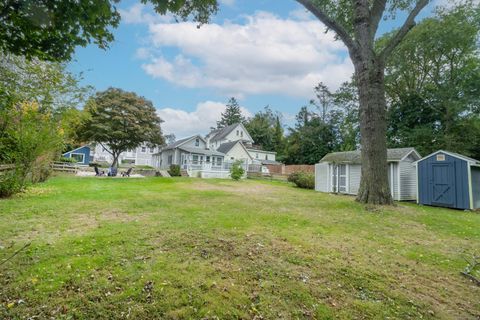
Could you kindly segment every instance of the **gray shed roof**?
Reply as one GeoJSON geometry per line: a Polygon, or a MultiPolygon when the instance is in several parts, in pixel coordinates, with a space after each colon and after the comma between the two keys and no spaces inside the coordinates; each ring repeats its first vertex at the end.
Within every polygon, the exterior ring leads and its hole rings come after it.
{"type": "MultiPolygon", "coordinates": [[[[356,151],[338,152],[330,153],[324,156],[320,161],[321,162],[346,163],[357,164],[361,164],[361,150],[354,150],[356,151]]],[[[391,162],[400,161],[406,156],[413,151],[416,152],[414,148],[395,148],[393,149],[387,149],[387,161],[391,162]]]]}
{"type": "Polygon", "coordinates": [[[239,141],[232,141],[234,142],[229,142],[221,144],[217,149],[217,151],[221,152],[225,154],[229,152],[239,141]]]}
{"type": "Polygon", "coordinates": [[[226,155],[222,153],[214,150],[200,148],[190,147],[183,147],[181,146],[177,148],[179,149],[190,153],[201,154],[211,156],[224,156],[226,155]]]}

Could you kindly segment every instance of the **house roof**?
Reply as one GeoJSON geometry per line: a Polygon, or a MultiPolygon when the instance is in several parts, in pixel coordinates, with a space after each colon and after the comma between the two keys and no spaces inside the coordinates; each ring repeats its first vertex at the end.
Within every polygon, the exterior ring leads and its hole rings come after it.
{"type": "Polygon", "coordinates": [[[234,142],[229,142],[221,144],[217,149],[217,151],[221,152],[225,154],[229,152],[239,141],[232,141],[234,142]]]}
{"type": "Polygon", "coordinates": [[[240,144],[240,146],[245,150],[246,156],[247,154],[250,159],[254,159],[252,157],[243,143],[239,140],[231,142],[229,142],[221,144],[217,149],[217,151],[227,154],[236,144],[240,144]]]}
{"type": "Polygon", "coordinates": [[[66,152],[61,155],[63,155],[74,152],[81,149],[85,147],[89,147],[90,149],[91,145],[90,144],[86,144],[72,150],[66,152]]]}
{"type": "Polygon", "coordinates": [[[224,138],[231,132],[240,124],[236,123],[219,129],[214,130],[209,134],[212,135],[212,136],[211,141],[220,140],[224,138]]]}
{"type": "MultiPolygon", "coordinates": [[[[338,152],[330,153],[324,156],[320,161],[321,162],[344,163],[361,164],[361,150],[354,150],[356,151],[338,152]]],[[[392,149],[387,149],[387,161],[392,162],[400,161],[410,154],[410,153],[414,152],[418,154],[414,148],[396,148],[392,149]]]]}
{"type": "Polygon", "coordinates": [[[262,149],[258,147],[256,147],[254,148],[249,146],[248,148],[247,146],[247,150],[253,152],[260,152],[272,154],[276,154],[278,152],[272,151],[267,151],[262,149]]]}
{"type": "Polygon", "coordinates": [[[190,153],[201,154],[211,156],[225,156],[225,154],[221,152],[213,150],[200,148],[190,147],[185,147],[181,146],[177,148],[190,153]]]}
{"type": "Polygon", "coordinates": [[[440,153],[444,153],[451,156],[464,160],[472,164],[479,165],[480,165],[480,161],[463,155],[453,152],[446,151],[442,150],[438,150],[438,151],[432,153],[417,161],[419,162],[428,158],[436,154],[440,153]]]}
{"type": "Polygon", "coordinates": [[[191,140],[198,137],[199,138],[203,140],[205,142],[204,138],[203,138],[199,135],[194,135],[192,136],[178,140],[175,142],[166,146],[161,150],[167,150],[174,149],[191,140]]]}

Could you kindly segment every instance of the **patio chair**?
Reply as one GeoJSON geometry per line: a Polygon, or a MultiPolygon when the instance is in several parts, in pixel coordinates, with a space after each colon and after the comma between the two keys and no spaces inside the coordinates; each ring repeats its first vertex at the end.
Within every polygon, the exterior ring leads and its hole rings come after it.
{"type": "Polygon", "coordinates": [[[133,168],[129,168],[127,171],[122,173],[122,177],[130,177],[130,173],[131,174],[133,168]]]}
{"type": "Polygon", "coordinates": [[[100,176],[104,175],[104,174],[103,170],[102,172],[99,171],[98,166],[94,166],[95,174],[96,172],[95,176],[100,176]]]}

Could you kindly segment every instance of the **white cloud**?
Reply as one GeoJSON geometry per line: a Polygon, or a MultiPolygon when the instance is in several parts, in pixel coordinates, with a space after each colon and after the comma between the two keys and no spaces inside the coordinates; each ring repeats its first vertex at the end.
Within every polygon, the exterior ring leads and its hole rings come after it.
{"type": "Polygon", "coordinates": [[[351,77],[353,69],[345,48],[341,42],[335,41],[332,33],[325,34],[325,27],[314,19],[300,20],[291,18],[283,19],[267,12],[258,12],[251,16],[246,16],[244,25],[226,21],[222,24],[207,24],[198,29],[196,23],[189,22],[173,23],[149,23],[149,29],[152,49],[174,48],[180,52],[172,58],[160,55],[147,59],[142,66],[146,73],[155,78],[166,80],[177,85],[192,88],[213,88],[226,95],[237,94],[241,95],[256,94],[279,94],[309,98],[313,88],[320,80],[333,89],[351,77]]]}
{"type": "Polygon", "coordinates": [[[171,22],[174,20],[172,16],[168,14],[166,15],[161,15],[154,12],[151,6],[144,5],[139,3],[133,5],[127,9],[120,9],[118,10],[121,16],[123,22],[130,24],[143,24],[162,23],[171,22]]]}
{"type": "MultiPolygon", "coordinates": [[[[169,108],[162,108],[157,111],[158,115],[165,121],[162,125],[162,129],[165,135],[166,134],[174,133],[178,139],[195,134],[200,134],[204,135],[210,131],[210,128],[216,126],[216,121],[220,119],[222,113],[226,107],[225,103],[210,101],[204,101],[206,102],[199,103],[194,111],[190,112],[181,109],[169,108]]],[[[249,117],[252,115],[245,107],[240,107],[244,116],[249,117]]]]}

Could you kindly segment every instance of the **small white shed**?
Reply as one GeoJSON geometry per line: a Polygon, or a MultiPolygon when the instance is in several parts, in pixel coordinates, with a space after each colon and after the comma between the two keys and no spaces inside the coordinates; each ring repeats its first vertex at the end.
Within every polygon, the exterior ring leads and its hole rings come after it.
{"type": "MultiPolygon", "coordinates": [[[[347,194],[356,195],[360,186],[361,174],[361,157],[360,150],[355,151],[339,152],[330,153],[321,159],[319,163],[315,165],[315,190],[322,192],[337,192],[347,194]]],[[[417,194],[417,179],[415,162],[421,158],[420,154],[413,148],[397,148],[387,150],[388,172],[388,177],[393,199],[399,201],[403,201],[416,200],[417,194]]]]}

